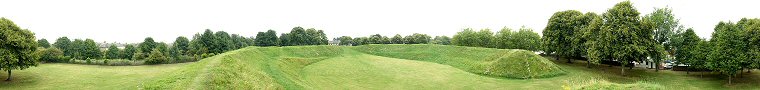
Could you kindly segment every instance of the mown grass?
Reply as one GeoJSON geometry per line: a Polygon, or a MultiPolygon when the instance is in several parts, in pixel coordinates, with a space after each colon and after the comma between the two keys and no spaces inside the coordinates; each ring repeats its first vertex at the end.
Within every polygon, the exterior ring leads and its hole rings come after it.
{"type": "Polygon", "coordinates": [[[512,78],[536,78],[557,76],[566,73],[553,63],[546,59],[529,51],[514,49],[495,49],[489,48],[467,47],[458,46],[436,45],[419,44],[415,45],[401,44],[395,45],[367,45],[352,47],[358,51],[359,51],[369,54],[388,57],[432,62],[452,66],[469,72],[488,75],[512,78]]]}
{"type": "MultiPolygon", "coordinates": [[[[717,74],[701,73],[686,74],[682,72],[663,70],[656,72],[650,69],[636,68],[626,71],[627,76],[619,75],[620,67],[595,66],[586,69],[585,62],[578,62],[570,64],[555,60],[550,57],[542,57],[563,70],[564,74],[545,78],[519,79],[475,73],[456,66],[455,61],[447,62],[431,60],[437,58],[444,60],[468,60],[468,58],[487,57],[492,54],[484,48],[475,48],[451,46],[440,46],[410,45],[408,49],[416,49],[421,51],[397,52],[397,54],[407,54],[414,55],[403,58],[392,58],[391,52],[386,55],[368,53],[360,47],[340,46],[307,46],[285,47],[250,47],[221,54],[192,63],[136,66],[109,66],[66,64],[43,64],[37,67],[19,71],[14,71],[14,81],[1,83],[0,90],[49,89],[95,89],[106,90],[133,89],[166,90],[188,89],[203,90],[213,89],[222,90],[237,90],[241,89],[250,90],[279,90],[286,89],[290,90],[359,89],[425,90],[438,89],[458,89],[462,90],[485,89],[508,90],[539,90],[584,89],[590,90],[603,89],[646,90],[654,89],[673,90],[724,90],[728,89],[749,90],[760,88],[760,74],[756,72],[745,74],[732,85],[725,85],[726,80],[717,74]],[[468,51],[473,53],[462,53],[458,56],[445,57],[440,55],[451,55],[441,51],[468,51]],[[452,49],[450,50],[434,50],[436,49],[452,49]],[[442,57],[431,57],[437,55],[442,57]]],[[[465,66],[473,62],[460,62],[465,66]]],[[[0,72],[0,78],[8,73],[0,72]]],[[[481,64],[493,63],[484,60],[481,64]]],[[[397,46],[381,46],[385,47],[399,47],[397,46]]]]}
{"type": "MultiPolygon", "coordinates": [[[[44,64],[40,64],[39,66],[30,68],[23,70],[14,70],[12,73],[12,81],[0,81],[0,90],[50,90],[67,89],[90,90],[125,90],[130,89],[132,90],[140,88],[139,86],[146,83],[143,81],[149,81],[154,79],[158,76],[165,74],[168,74],[173,71],[182,68],[190,63],[167,64],[163,65],[124,66],[112,66],[90,65],[56,63],[55,63],[48,63],[44,64]]],[[[2,72],[0,76],[4,80],[7,76],[7,72],[2,72]]]]}

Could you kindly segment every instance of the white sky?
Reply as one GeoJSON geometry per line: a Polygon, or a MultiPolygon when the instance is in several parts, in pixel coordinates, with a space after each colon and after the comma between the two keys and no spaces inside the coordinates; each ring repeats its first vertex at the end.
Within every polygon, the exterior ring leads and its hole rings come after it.
{"type": "MultiPolygon", "coordinates": [[[[548,19],[554,12],[566,10],[578,10],[584,12],[594,12],[601,14],[620,0],[496,0],[490,1],[468,0],[455,1],[449,0],[383,0],[371,1],[349,0],[328,0],[324,1],[308,0],[268,0],[254,1],[244,0],[236,1],[214,0],[124,0],[118,1],[98,0],[3,0],[1,7],[0,16],[13,20],[17,25],[35,32],[38,39],[47,38],[52,44],[57,37],[66,36],[73,38],[91,38],[100,42],[127,42],[131,43],[140,42],[146,37],[150,36],[158,41],[171,42],[179,35],[189,37],[208,28],[215,31],[221,30],[246,36],[254,36],[257,32],[272,29],[279,33],[288,32],[295,26],[325,30],[329,38],[340,36],[368,36],[372,34],[380,34],[390,36],[397,34],[408,35],[412,33],[425,33],[433,36],[442,35],[451,36],[464,28],[489,28],[495,31],[505,26],[515,29],[524,26],[531,28],[540,33],[546,25],[548,19]]],[[[681,24],[694,28],[700,37],[707,38],[713,30],[714,25],[721,21],[738,21],[741,17],[760,18],[757,5],[760,1],[698,0],[654,0],[638,1],[632,1],[636,8],[644,15],[652,12],[655,7],[671,7],[675,16],[681,19],[681,24]]]]}

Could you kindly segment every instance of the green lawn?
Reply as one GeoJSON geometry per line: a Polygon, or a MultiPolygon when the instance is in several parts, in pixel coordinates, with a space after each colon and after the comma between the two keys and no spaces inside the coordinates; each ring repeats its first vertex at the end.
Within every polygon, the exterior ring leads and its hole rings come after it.
{"type": "MultiPolygon", "coordinates": [[[[71,64],[49,63],[47,64],[40,64],[39,66],[30,68],[23,70],[14,70],[12,73],[12,81],[0,81],[0,90],[16,90],[27,89],[31,90],[60,89],[95,89],[100,90],[123,89],[138,89],[140,84],[146,81],[152,80],[157,76],[173,71],[191,63],[170,64],[158,65],[130,66],[109,66],[89,65],[71,64]]],[[[7,77],[7,73],[3,72],[1,76],[3,80],[7,77]]]]}
{"type": "MultiPolygon", "coordinates": [[[[663,70],[656,72],[651,69],[635,68],[626,72],[626,76],[619,75],[620,68],[603,65],[586,68],[584,61],[576,61],[572,64],[564,63],[566,60],[556,61],[550,57],[546,57],[552,65],[560,68],[565,73],[548,77],[529,79],[520,79],[476,73],[479,68],[463,67],[467,64],[490,63],[482,60],[468,61],[443,61],[447,60],[467,60],[479,58],[476,54],[486,54],[487,49],[481,48],[434,46],[416,45],[418,46],[392,46],[417,52],[400,51],[396,52],[361,49],[357,47],[333,46],[261,47],[248,47],[243,49],[232,51],[191,63],[138,66],[106,66],[67,64],[45,64],[25,70],[16,70],[13,74],[14,78],[13,82],[3,82],[0,86],[0,90],[39,89],[139,89],[220,89],[224,90],[235,89],[287,89],[291,90],[360,89],[425,90],[446,89],[462,89],[466,90],[479,89],[545,90],[574,89],[645,89],[690,90],[760,89],[760,74],[755,71],[735,80],[735,85],[725,85],[726,80],[716,74],[704,73],[690,73],[663,70]],[[459,49],[463,50],[472,49],[476,52],[454,56],[459,49]],[[448,56],[434,56],[429,53],[448,56]],[[435,50],[437,49],[453,49],[451,50],[435,50]],[[417,55],[412,56],[399,54],[417,55]]],[[[2,72],[0,76],[7,74],[2,72]]]]}

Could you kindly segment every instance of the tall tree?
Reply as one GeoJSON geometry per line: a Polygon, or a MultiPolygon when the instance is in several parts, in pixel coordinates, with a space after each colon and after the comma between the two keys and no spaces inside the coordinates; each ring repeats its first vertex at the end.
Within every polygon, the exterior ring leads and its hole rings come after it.
{"type": "Polygon", "coordinates": [[[748,59],[743,56],[745,55],[746,43],[741,40],[742,36],[741,35],[741,29],[737,27],[737,25],[733,23],[729,22],[728,23],[724,22],[720,22],[715,26],[715,30],[712,34],[711,42],[713,42],[713,48],[706,64],[707,67],[722,74],[727,75],[728,77],[729,84],[731,84],[732,77],[736,75],[737,71],[741,70],[742,61],[745,61],[745,59],[748,59]]]}
{"type": "Polygon", "coordinates": [[[335,39],[338,41],[340,41],[339,45],[352,45],[353,43],[353,39],[349,36],[342,36],[338,38],[335,39]]]}
{"type": "Polygon", "coordinates": [[[679,21],[672,13],[672,9],[666,8],[655,8],[655,10],[651,13],[644,16],[643,19],[647,19],[653,22],[654,27],[654,33],[652,33],[657,44],[663,45],[664,47],[665,48],[672,52],[673,51],[671,47],[673,47],[670,43],[673,36],[680,32],[678,28],[680,25],[679,26],[679,21]]]}
{"type": "Polygon", "coordinates": [[[64,52],[64,56],[72,56],[72,53],[75,52],[71,50],[70,46],[72,42],[71,41],[71,40],[66,37],[61,37],[55,40],[57,41],[52,45],[55,47],[60,49],[64,52]]]}
{"type": "Polygon", "coordinates": [[[135,53],[138,53],[138,49],[133,46],[135,45],[127,44],[124,49],[123,55],[122,57],[126,59],[131,59],[135,53]]]}
{"type": "Polygon", "coordinates": [[[81,47],[82,51],[81,53],[80,53],[82,57],[81,59],[99,59],[103,56],[100,50],[100,49],[95,41],[91,39],[86,39],[84,42],[83,46],[81,47]]]}
{"type": "Polygon", "coordinates": [[[181,53],[176,53],[180,55],[185,55],[184,53],[188,51],[189,47],[189,42],[191,42],[187,39],[189,38],[187,38],[183,36],[180,36],[176,38],[172,46],[172,48],[174,48],[179,52],[181,53]]]}
{"type": "Polygon", "coordinates": [[[512,48],[516,49],[520,49],[534,51],[538,51],[540,45],[540,41],[541,37],[535,32],[532,31],[534,30],[523,26],[516,32],[515,31],[513,35],[511,35],[515,40],[510,42],[515,42],[515,46],[512,48]]]}
{"type": "Polygon", "coordinates": [[[218,32],[214,33],[217,39],[215,40],[215,44],[212,50],[210,51],[213,53],[222,53],[233,49],[234,47],[232,40],[227,32],[223,31],[216,31],[218,32]]]}
{"type": "Polygon", "coordinates": [[[278,46],[278,38],[275,31],[273,30],[268,30],[265,32],[259,32],[256,36],[254,41],[255,41],[257,46],[278,46]]]}
{"type": "Polygon", "coordinates": [[[149,53],[155,48],[157,43],[155,42],[153,38],[149,37],[146,37],[143,42],[138,45],[138,47],[141,49],[139,50],[143,52],[141,53],[149,53]]]}
{"type": "Polygon", "coordinates": [[[510,49],[514,49],[515,42],[512,41],[516,41],[514,37],[512,36],[513,34],[511,33],[513,33],[512,29],[508,28],[509,27],[505,27],[500,30],[501,31],[496,32],[496,33],[493,40],[494,40],[494,47],[497,48],[501,49],[505,49],[509,48],[510,49]]]}
{"type": "Polygon", "coordinates": [[[0,70],[4,70],[7,71],[8,77],[6,81],[11,81],[11,71],[17,69],[22,70],[28,68],[32,66],[37,66],[39,57],[37,54],[34,54],[37,49],[37,43],[34,34],[30,31],[26,29],[22,29],[17,26],[14,22],[5,18],[0,18],[0,70]]]}
{"type": "MultiPolygon", "coordinates": [[[[569,57],[573,55],[573,47],[572,42],[574,34],[575,29],[581,29],[575,27],[581,24],[576,22],[576,18],[582,15],[582,13],[578,11],[574,10],[568,10],[566,11],[562,11],[554,13],[549,20],[549,22],[543,31],[543,35],[542,41],[545,47],[545,52],[551,54],[555,54],[555,57],[558,61],[560,57],[569,57]]],[[[572,63],[570,59],[568,59],[568,63],[572,63]]]]}
{"type": "Polygon", "coordinates": [[[394,35],[391,39],[391,43],[394,44],[404,44],[404,40],[402,36],[398,34],[394,35]]]}
{"type": "Polygon", "coordinates": [[[49,42],[45,39],[41,39],[36,42],[38,42],[38,46],[41,47],[47,48],[51,47],[49,42]]]}
{"type": "MultiPolygon", "coordinates": [[[[589,55],[591,59],[612,58],[611,59],[619,61],[622,66],[626,66],[633,61],[641,61],[647,56],[655,49],[653,44],[651,24],[647,23],[642,23],[639,19],[639,13],[628,0],[617,4],[612,8],[607,10],[602,16],[604,23],[602,25],[597,38],[594,44],[596,44],[589,49],[589,52],[594,52],[594,54],[599,54],[601,50],[605,53],[609,53],[609,55],[599,56],[601,55],[589,55]]],[[[625,76],[625,69],[621,67],[621,74],[625,76]]]]}
{"type": "Polygon", "coordinates": [[[109,59],[121,59],[123,55],[121,55],[121,53],[119,49],[120,48],[118,48],[114,45],[110,45],[107,51],[106,52],[106,58],[109,59]]]}
{"type": "Polygon", "coordinates": [[[683,38],[683,43],[677,46],[673,46],[674,48],[678,48],[675,51],[675,55],[676,59],[675,59],[678,63],[679,64],[690,64],[696,62],[694,61],[698,61],[699,58],[697,58],[699,54],[695,53],[695,52],[699,50],[698,44],[702,41],[695,33],[693,29],[689,28],[691,29],[687,29],[684,33],[680,34],[683,38]]]}

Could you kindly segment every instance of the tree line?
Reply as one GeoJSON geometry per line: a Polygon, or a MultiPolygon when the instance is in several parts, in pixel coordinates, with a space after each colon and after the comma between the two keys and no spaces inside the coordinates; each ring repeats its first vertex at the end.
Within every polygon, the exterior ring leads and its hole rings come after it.
{"type": "Polygon", "coordinates": [[[451,39],[447,36],[437,36],[433,38],[427,34],[413,33],[413,34],[405,36],[401,36],[400,34],[397,34],[392,37],[383,36],[379,34],[374,34],[367,37],[357,37],[353,38],[349,36],[343,36],[332,39],[335,41],[339,41],[338,45],[356,46],[360,45],[375,44],[436,44],[447,45],[451,44],[451,39]]]}
{"type": "MultiPolygon", "coordinates": [[[[760,68],[760,32],[760,19],[750,19],[744,18],[737,22],[721,22],[717,24],[710,40],[699,38],[691,28],[684,28],[673,15],[671,9],[665,8],[657,8],[652,13],[642,16],[628,0],[617,4],[602,14],[598,14],[590,12],[584,13],[574,10],[559,11],[552,15],[541,37],[542,51],[548,54],[555,55],[556,59],[567,58],[569,64],[572,59],[587,60],[588,64],[601,64],[601,62],[618,62],[623,66],[630,66],[634,62],[654,63],[655,70],[659,70],[661,61],[673,60],[678,64],[688,65],[692,69],[704,69],[719,73],[728,77],[728,83],[731,84],[731,79],[745,70],[760,68]]],[[[625,75],[625,69],[621,67],[621,74],[625,75]]]]}
{"type": "Polygon", "coordinates": [[[462,31],[456,33],[451,40],[451,44],[461,46],[482,47],[503,49],[520,49],[533,51],[537,51],[541,50],[540,40],[541,36],[537,33],[532,30],[534,29],[527,28],[523,26],[518,30],[516,31],[506,27],[503,28],[499,31],[495,33],[488,29],[483,29],[476,31],[470,28],[467,28],[462,31]]]}

